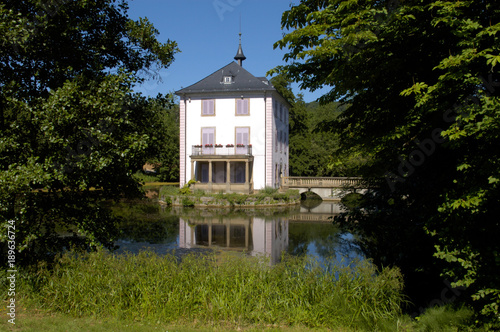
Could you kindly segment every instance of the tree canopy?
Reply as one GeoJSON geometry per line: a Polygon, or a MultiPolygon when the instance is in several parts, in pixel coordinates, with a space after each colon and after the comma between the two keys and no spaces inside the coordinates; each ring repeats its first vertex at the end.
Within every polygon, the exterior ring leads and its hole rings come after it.
{"type": "Polygon", "coordinates": [[[289,63],[274,70],[300,83],[302,88],[313,90],[323,87],[331,87],[330,91],[319,99],[323,102],[338,101],[347,106],[340,116],[328,124],[341,136],[340,144],[343,150],[353,150],[370,157],[370,163],[359,171],[373,190],[363,198],[360,207],[349,212],[360,224],[351,231],[364,233],[364,247],[375,253],[379,264],[398,264],[405,267],[406,276],[417,275],[421,283],[424,276],[433,274],[435,268],[456,287],[463,287],[462,300],[466,293],[483,315],[498,321],[500,300],[499,218],[500,184],[500,77],[499,73],[500,49],[500,4],[491,1],[343,0],[303,0],[282,15],[282,27],[288,32],[274,46],[287,49],[284,59],[289,63]]]}
{"type": "Polygon", "coordinates": [[[337,101],[321,104],[316,102],[306,103],[301,94],[295,96],[290,87],[290,79],[283,75],[277,75],[270,79],[274,87],[288,100],[291,105],[289,112],[289,159],[291,176],[352,176],[365,159],[344,151],[339,151],[339,135],[333,131],[329,125],[341,112],[342,108],[337,101]],[[333,154],[342,155],[342,158],[332,156],[333,154]]]}
{"type": "MultiPolygon", "coordinates": [[[[151,145],[150,123],[154,113],[142,97],[132,91],[133,85],[171,64],[178,49],[175,41],[160,42],[157,38],[159,33],[147,19],[132,20],[127,17],[127,5],[125,1],[105,0],[88,1],[38,0],[6,1],[0,3],[0,198],[0,222],[15,224],[17,231],[16,243],[21,257],[32,258],[56,251],[50,248],[62,239],[55,232],[71,235],[75,242],[83,238],[86,244],[111,246],[113,219],[101,205],[102,200],[138,195],[138,185],[130,175],[145,160],[151,145]]],[[[4,243],[8,240],[5,231],[0,237],[4,243]]]]}

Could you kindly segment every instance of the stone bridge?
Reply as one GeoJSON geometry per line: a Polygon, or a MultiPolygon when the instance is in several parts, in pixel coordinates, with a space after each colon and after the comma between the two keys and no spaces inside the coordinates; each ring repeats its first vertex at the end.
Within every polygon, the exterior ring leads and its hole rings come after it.
{"type": "Polygon", "coordinates": [[[338,201],[346,194],[350,192],[356,192],[363,193],[367,190],[361,187],[361,178],[357,177],[281,177],[281,190],[294,189],[298,189],[301,194],[308,191],[313,192],[320,196],[324,200],[333,200],[338,201]]]}

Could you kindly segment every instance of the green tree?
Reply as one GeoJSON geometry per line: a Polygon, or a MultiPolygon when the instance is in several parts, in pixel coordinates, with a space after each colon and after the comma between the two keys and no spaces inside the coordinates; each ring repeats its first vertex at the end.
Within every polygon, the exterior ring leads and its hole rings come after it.
{"type": "Polygon", "coordinates": [[[328,176],[339,175],[338,168],[331,167],[330,159],[337,147],[338,135],[327,129],[319,130],[324,124],[332,121],[337,115],[337,103],[330,103],[326,105],[319,105],[316,103],[305,103],[301,94],[295,96],[292,91],[290,85],[290,80],[284,75],[276,75],[271,80],[271,82],[278,92],[288,100],[292,106],[289,111],[289,132],[290,174],[293,176],[328,176]]]}
{"type": "Polygon", "coordinates": [[[324,102],[339,101],[348,106],[332,125],[342,138],[340,142],[343,149],[357,151],[370,157],[369,164],[359,170],[376,190],[366,195],[361,207],[350,211],[350,215],[360,222],[353,231],[364,232],[365,247],[377,252],[378,263],[404,264],[406,277],[432,275],[436,263],[442,275],[453,281],[455,286],[464,287],[481,313],[498,322],[500,299],[499,219],[500,181],[499,153],[500,113],[499,55],[500,3],[488,1],[405,1],[303,0],[282,15],[282,27],[290,31],[274,46],[289,49],[283,58],[291,63],[275,69],[311,90],[329,85],[332,89],[320,99],[324,102]]]}
{"type": "Polygon", "coordinates": [[[151,111],[153,115],[151,119],[150,134],[154,139],[151,143],[152,149],[149,155],[148,162],[154,165],[155,169],[161,181],[170,182],[178,182],[180,174],[179,171],[179,160],[180,156],[179,143],[179,107],[178,103],[174,103],[174,99],[172,95],[163,95],[159,94],[156,98],[149,98],[146,100],[147,106],[151,111]]]}
{"type": "MultiPolygon", "coordinates": [[[[144,125],[151,119],[152,111],[142,106],[138,95],[132,92],[133,85],[143,80],[143,72],[154,74],[158,68],[167,67],[172,63],[174,54],[178,51],[176,43],[171,40],[161,44],[157,39],[158,32],[145,18],[135,22],[127,17],[127,5],[125,1],[103,0],[91,1],[26,0],[22,1],[3,1],[0,5],[0,147],[0,221],[3,226],[15,225],[18,259],[34,259],[47,253],[54,253],[62,240],[69,240],[93,246],[103,244],[110,247],[113,234],[114,219],[101,204],[104,199],[138,196],[138,184],[131,178],[132,170],[137,169],[149,154],[150,136],[144,125]],[[62,232],[74,236],[61,238],[55,234],[62,232]]],[[[8,238],[5,230],[0,236],[1,241],[5,244],[8,238]]]]}

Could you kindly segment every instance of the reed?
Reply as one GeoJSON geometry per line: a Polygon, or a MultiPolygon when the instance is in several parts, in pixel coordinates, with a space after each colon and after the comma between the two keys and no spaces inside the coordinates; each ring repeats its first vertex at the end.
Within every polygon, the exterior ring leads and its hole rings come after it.
{"type": "Polygon", "coordinates": [[[146,251],[136,255],[115,255],[102,251],[78,255],[70,252],[61,257],[56,265],[51,268],[40,266],[37,271],[22,279],[26,300],[42,308],[81,317],[90,316],[154,322],[177,323],[198,321],[207,324],[261,325],[276,324],[290,326],[329,327],[348,327],[356,329],[393,329],[401,315],[400,306],[403,300],[401,275],[397,269],[385,269],[378,271],[367,261],[343,266],[332,260],[323,265],[303,258],[284,256],[281,263],[271,267],[266,258],[260,257],[225,256],[221,258],[217,254],[185,255],[180,259],[174,255],[160,256],[146,251]]]}

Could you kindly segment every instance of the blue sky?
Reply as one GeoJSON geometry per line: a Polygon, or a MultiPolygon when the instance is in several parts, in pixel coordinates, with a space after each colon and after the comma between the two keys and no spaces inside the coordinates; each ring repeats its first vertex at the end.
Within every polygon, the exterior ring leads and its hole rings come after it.
{"type": "MultiPolygon", "coordinates": [[[[129,0],[129,17],[135,20],[141,17],[147,17],[160,32],[159,40],[164,42],[169,39],[177,42],[181,52],[175,56],[175,60],[169,68],[160,72],[161,81],[149,80],[135,90],[146,95],[155,96],[159,93],[166,93],[175,91],[193,84],[233,61],[238,48],[240,23],[241,15],[242,46],[246,59],[243,63],[243,67],[255,76],[265,76],[266,72],[276,66],[284,64],[282,60],[285,50],[273,49],[273,44],[282,37],[281,22],[282,13],[290,8],[290,3],[298,3],[299,0],[129,0]]],[[[297,84],[292,84],[294,94],[302,92],[307,103],[321,96],[321,92],[300,91],[297,84]]]]}

